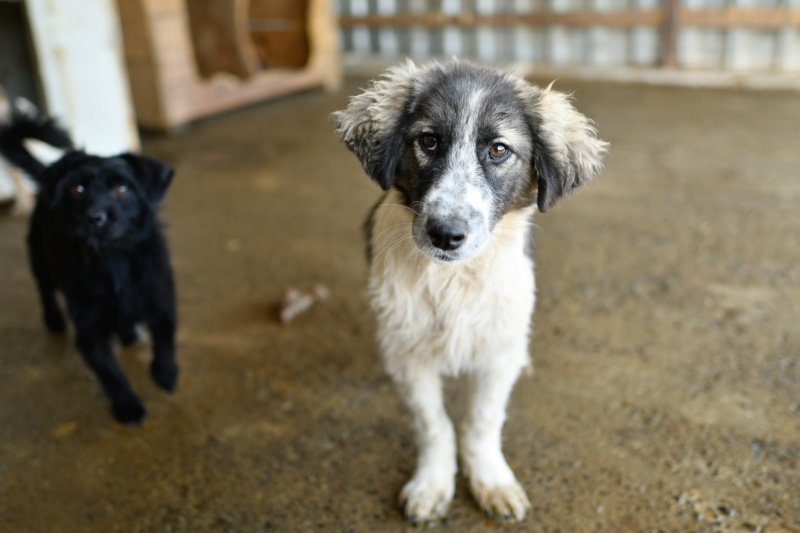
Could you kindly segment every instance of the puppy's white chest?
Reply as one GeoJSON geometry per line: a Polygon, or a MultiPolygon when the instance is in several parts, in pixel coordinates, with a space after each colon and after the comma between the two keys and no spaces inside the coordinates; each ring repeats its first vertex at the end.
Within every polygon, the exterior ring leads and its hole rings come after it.
{"type": "Polygon", "coordinates": [[[454,374],[474,368],[480,360],[508,353],[527,353],[530,318],[534,303],[534,279],[532,261],[524,254],[524,240],[527,236],[529,212],[509,216],[498,225],[491,246],[471,262],[441,265],[425,257],[412,245],[383,243],[381,236],[407,223],[410,232],[410,218],[404,210],[389,208],[376,216],[373,245],[376,260],[371,268],[369,286],[372,306],[378,321],[378,338],[383,356],[388,360],[411,357],[430,363],[447,373],[454,374]]]}

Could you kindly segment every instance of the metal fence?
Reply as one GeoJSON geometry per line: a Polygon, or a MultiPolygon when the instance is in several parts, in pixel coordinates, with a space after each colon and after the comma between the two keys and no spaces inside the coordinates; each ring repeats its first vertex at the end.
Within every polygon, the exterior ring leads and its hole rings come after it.
{"type": "Polygon", "coordinates": [[[559,66],[670,67],[719,71],[800,73],[800,0],[376,0],[336,0],[340,20],[342,48],[346,54],[356,57],[376,57],[390,59],[407,56],[414,58],[461,56],[489,63],[519,62],[559,66]]]}

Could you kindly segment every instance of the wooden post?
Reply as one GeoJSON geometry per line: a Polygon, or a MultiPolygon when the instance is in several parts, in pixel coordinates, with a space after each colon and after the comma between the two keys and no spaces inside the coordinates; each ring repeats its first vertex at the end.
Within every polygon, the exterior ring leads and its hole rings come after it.
{"type": "Polygon", "coordinates": [[[675,68],[677,64],[676,54],[678,29],[680,24],[680,11],[679,0],[665,0],[662,51],[662,66],[668,68],[675,68]]]}

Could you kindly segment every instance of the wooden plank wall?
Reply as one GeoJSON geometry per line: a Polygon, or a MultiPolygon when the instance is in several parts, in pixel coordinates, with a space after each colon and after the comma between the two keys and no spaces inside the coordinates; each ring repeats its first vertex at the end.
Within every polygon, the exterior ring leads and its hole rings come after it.
{"type": "Polygon", "coordinates": [[[355,57],[414,58],[461,56],[489,63],[521,62],[562,66],[667,67],[738,72],[748,71],[800,72],[800,0],[337,0],[343,51],[355,57]]]}

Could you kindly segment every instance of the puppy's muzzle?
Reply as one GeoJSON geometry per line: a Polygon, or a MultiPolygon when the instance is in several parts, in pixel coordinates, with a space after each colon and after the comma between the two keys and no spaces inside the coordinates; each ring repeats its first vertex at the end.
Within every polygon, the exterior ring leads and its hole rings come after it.
{"type": "Polygon", "coordinates": [[[468,232],[464,224],[456,220],[452,220],[430,219],[427,223],[427,231],[431,244],[435,247],[444,251],[448,251],[457,249],[467,240],[468,232]]]}
{"type": "Polygon", "coordinates": [[[106,212],[102,210],[98,209],[92,209],[86,212],[86,219],[88,223],[97,227],[103,227],[108,220],[108,216],[106,212]]]}

